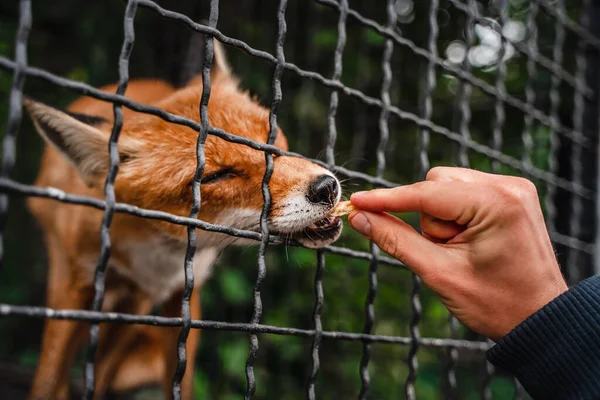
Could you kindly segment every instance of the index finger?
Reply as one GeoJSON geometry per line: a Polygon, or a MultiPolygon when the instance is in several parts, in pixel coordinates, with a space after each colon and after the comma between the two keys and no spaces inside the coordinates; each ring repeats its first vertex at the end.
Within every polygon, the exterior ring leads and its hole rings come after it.
{"type": "Polygon", "coordinates": [[[485,192],[480,184],[456,181],[424,181],[413,184],[389,189],[377,189],[366,192],[354,193],[351,197],[351,202],[357,209],[375,212],[419,212],[426,213],[434,217],[449,221],[455,221],[463,225],[472,219],[476,211],[485,205],[485,192]]]}

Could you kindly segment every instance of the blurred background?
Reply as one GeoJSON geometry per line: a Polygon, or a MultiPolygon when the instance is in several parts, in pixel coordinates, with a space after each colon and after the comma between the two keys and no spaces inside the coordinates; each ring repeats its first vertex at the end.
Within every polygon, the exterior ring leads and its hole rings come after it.
{"type": "MultiPolygon", "coordinates": [[[[502,86],[509,95],[526,102],[527,91],[536,98],[531,105],[546,115],[551,115],[552,72],[536,63],[535,74],[528,74],[528,59],[519,48],[535,49],[550,60],[556,57],[555,41],[560,28],[553,13],[562,3],[569,18],[580,21],[582,1],[547,1],[530,23],[531,1],[469,1],[486,22],[469,24],[468,17],[456,4],[466,6],[466,1],[440,0],[435,16],[440,31],[434,43],[446,65],[470,69],[477,78],[495,87],[499,70],[506,70],[502,86]],[[497,27],[510,42],[502,51],[503,40],[493,27],[497,27]],[[499,10],[506,9],[504,24],[499,10]]],[[[437,67],[431,120],[439,126],[462,133],[517,160],[526,159],[539,170],[550,171],[550,160],[554,160],[552,173],[568,180],[580,179],[587,188],[596,188],[597,166],[597,102],[586,102],[585,131],[594,145],[586,146],[574,160],[572,142],[537,120],[531,122],[521,108],[506,106],[500,147],[493,134],[496,117],[496,99],[475,86],[468,90],[456,75],[437,67]],[[470,107],[471,121],[465,121],[460,98],[470,107]],[[582,175],[572,176],[573,162],[582,162],[582,175]]],[[[28,47],[29,64],[61,76],[98,86],[118,81],[117,63],[122,43],[124,0],[89,1],[33,1],[33,22],[28,47]]],[[[262,287],[263,324],[312,330],[316,252],[303,248],[270,246],[267,255],[268,276],[262,287]]],[[[12,195],[4,239],[6,252],[0,272],[0,303],[43,306],[46,274],[46,256],[36,224],[24,206],[24,198],[12,195]]],[[[293,151],[324,160],[331,89],[286,70],[282,80],[283,99],[278,118],[293,151]]],[[[312,1],[290,0],[287,9],[286,61],[331,78],[337,39],[338,10],[312,1]]],[[[214,273],[202,290],[203,319],[248,323],[252,314],[252,291],[256,274],[257,247],[230,247],[222,256],[214,273]]],[[[256,399],[304,399],[311,365],[311,339],[262,334],[255,370],[257,381],[256,399]]],[[[140,7],[135,20],[136,39],[130,65],[130,77],[157,77],[172,81],[178,79],[191,32],[182,24],[140,7]]],[[[194,379],[198,399],[240,399],[246,388],[244,369],[249,346],[247,334],[204,330],[194,379]]],[[[327,253],[324,275],[323,329],[328,331],[363,332],[369,262],[327,253]]],[[[419,347],[416,391],[418,399],[481,398],[488,373],[483,352],[455,350],[455,388],[451,383],[449,350],[419,347]]],[[[376,173],[380,109],[342,93],[337,114],[336,164],[372,175],[376,173]]],[[[24,393],[38,358],[42,319],[0,318],[0,393],[12,393],[13,399],[24,393]]],[[[348,16],[341,82],[372,97],[381,98],[385,37],[348,16]]],[[[226,35],[243,40],[253,48],[275,53],[277,0],[221,0],[218,29],[226,35]]],[[[410,337],[412,275],[402,268],[379,265],[373,334],[410,337]]],[[[321,363],[316,385],[317,396],[326,399],[356,398],[360,390],[359,366],[363,343],[326,340],[320,346],[321,363]]],[[[400,184],[415,182],[423,177],[419,155],[424,131],[412,122],[390,115],[384,179],[400,184]]],[[[392,59],[391,104],[421,117],[427,85],[428,60],[405,46],[395,44],[392,59]]],[[[573,214],[574,195],[534,179],[554,231],[568,236],[574,232],[583,243],[594,243],[596,220],[594,200],[582,200],[580,214],[573,214]]],[[[405,399],[409,345],[373,344],[369,370],[371,378],[370,399],[405,399]]],[[[396,0],[393,9],[399,20],[391,29],[422,49],[430,49],[430,1],[396,0]]],[[[418,327],[422,337],[483,339],[462,327],[452,328],[447,310],[426,287],[419,288],[422,312],[418,327]]],[[[270,103],[273,65],[232,48],[227,48],[232,69],[242,78],[242,86],[260,97],[266,106],[270,103]]],[[[31,184],[37,172],[43,144],[25,115],[17,140],[17,162],[11,178],[31,184]]],[[[562,69],[597,86],[598,53],[581,47],[573,30],[565,29],[562,69]],[[577,72],[577,53],[588,59],[588,70],[577,72]]],[[[465,151],[459,143],[432,132],[427,152],[431,165],[463,165],[465,151]]],[[[0,2],[0,55],[13,59],[18,19],[18,1],[0,2]]],[[[48,104],[66,107],[77,95],[39,80],[27,79],[24,93],[48,104]]],[[[573,85],[555,77],[554,88],[559,100],[556,116],[563,125],[571,129],[578,109],[573,85]]],[[[388,18],[385,1],[349,0],[350,8],[385,27],[388,18]]],[[[198,21],[208,17],[208,1],[163,1],[156,3],[198,21]]],[[[522,172],[473,151],[465,152],[471,168],[524,176],[522,172]]],[[[495,370],[486,392],[499,400],[516,396],[513,378],[495,370]]],[[[588,246],[564,272],[572,284],[595,272],[588,246]]],[[[5,134],[11,74],[0,70],[0,133],[5,134]]],[[[347,228],[336,245],[369,252],[369,243],[347,228]]],[[[354,191],[372,188],[360,180],[343,177],[345,197],[354,191]]],[[[158,390],[150,388],[119,398],[161,398],[158,390]]],[[[555,242],[561,264],[566,265],[574,250],[555,242]]],[[[81,364],[72,371],[74,385],[81,385],[81,364]]],[[[405,220],[417,227],[417,215],[405,215],[405,220]]]]}

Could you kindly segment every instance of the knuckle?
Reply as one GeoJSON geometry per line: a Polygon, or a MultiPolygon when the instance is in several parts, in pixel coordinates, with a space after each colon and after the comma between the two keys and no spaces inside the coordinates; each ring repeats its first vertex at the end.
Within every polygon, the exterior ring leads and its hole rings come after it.
{"type": "Polygon", "coordinates": [[[496,190],[498,193],[501,199],[511,203],[520,201],[519,192],[514,185],[510,184],[504,184],[499,186],[496,186],[496,190]]]}
{"type": "Polygon", "coordinates": [[[500,200],[504,203],[509,204],[515,204],[520,202],[519,192],[511,185],[501,185],[495,187],[495,191],[498,198],[500,200]]]}
{"type": "Polygon", "coordinates": [[[520,203],[533,199],[537,199],[537,188],[530,180],[520,177],[510,177],[509,180],[498,185],[497,188],[500,192],[503,198],[520,203]]]}
{"type": "Polygon", "coordinates": [[[434,167],[430,169],[426,175],[426,180],[430,180],[434,181],[439,179],[443,177],[446,173],[448,169],[448,167],[441,167],[437,166],[439,167],[434,167]]]}
{"type": "Polygon", "coordinates": [[[538,197],[537,189],[534,183],[530,180],[525,178],[519,177],[520,178],[516,178],[517,184],[519,187],[522,196],[529,199],[538,197]]]}
{"type": "Polygon", "coordinates": [[[526,198],[522,189],[514,185],[503,185],[495,187],[495,196],[500,207],[498,209],[502,215],[517,215],[523,213],[525,209],[526,198]]]}
{"type": "Polygon", "coordinates": [[[424,194],[429,192],[435,189],[440,182],[425,180],[427,181],[420,181],[410,185],[404,191],[408,191],[414,195],[420,200],[418,201],[422,203],[424,194]]]}

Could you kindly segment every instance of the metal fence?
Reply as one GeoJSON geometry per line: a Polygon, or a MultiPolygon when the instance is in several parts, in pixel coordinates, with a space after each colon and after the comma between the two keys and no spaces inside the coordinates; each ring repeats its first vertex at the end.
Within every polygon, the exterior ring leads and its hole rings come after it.
{"type": "MultiPolygon", "coordinates": [[[[420,397],[415,391],[418,368],[418,350],[424,346],[447,349],[448,363],[446,378],[449,396],[456,387],[455,369],[459,349],[479,350],[486,377],[482,383],[481,398],[491,398],[489,383],[494,371],[482,358],[490,342],[449,338],[421,337],[419,327],[422,317],[419,278],[412,277],[410,335],[406,337],[373,334],[375,297],[378,289],[377,272],[379,264],[403,267],[401,263],[381,254],[374,244],[369,253],[334,245],[318,250],[314,284],[313,329],[262,325],[261,285],[267,273],[265,257],[268,246],[282,242],[269,233],[267,221],[271,204],[269,182],[273,169],[273,155],[302,156],[274,147],[279,106],[282,96],[281,78],[283,73],[290,73],[330,89],[327,144],[324,161],[311,159],[338,174],[380,187],[392,187],[398,184],[384,179],[390,119],[395,118],[417,126],[419,171],[422,179],[430,167],[430,140],[433,135],[442,136],[457,144],[457,165],[470,167],[469,154],[477,154],[491,160],[491,171],[500,172],[504,166],[544,186],[544,203],[548,227],[568,280],[574,283],[600,269],[593,255],[596,247],[599,92],[600,6],[590,0],[571,5],[572,15],[567,12],[565,0],[536,0],[530,2],[525,21],[525,39],[516,41],[507,29],[509,2],[504,0],[491,1],[487,4],[472,0],[429,0],[427,17],[420,20],[429,25],[429,35],[423,47],[404,37],[396,27],[402,7],[413,4],[407,0],[386,0],[387,22],[383,24],[366,17],[352,8],[347,0],[314,0],[319,4],[333,9],[338,16],[333,74],[329,77],[286,61],[284,53],[287,0],[280,0],[277,12],[277,33],[275,54],[256,49],[239,39],[227,36],[218,30],[219,0],[211,0],[209,21],[206,25],[197,23],[185,15],[170,11],[149,0],[128,0],[123,24],[125,36],[119,61],[119,85],[116,94],[106,94],[85,83],[67,79],[27,64],[28,35],[32,24],[31,0],[20,0],[19,24],[14,60],[0,56],[0,68],[12,73],[13,81],[9,96],[9,118],[3,144],[2,168],[0,178],[0,226],[3,237],[11,232],[4,232],[10,195],[38,196],[104,210],[102,226],[102,246],[95,274],[95,294],[92,310],[55,310],[49,308],[0,304],[0,316],[82,320],[90,322],[90,340],[85,363],[85,399],[94,396],[94,363],[100,324],[111,322],[181,327],[178,349],[178,368],[173,380],[173,395],[178,398],[186,364],[185,343],[190,329],[236,331],[249,333],[250,347],[246,364],[246,398],[252,398],[258,384],[253,365],[260,353],[258,334],[289,335],[307,338],[312,341],[311,368],[307,385],[308,399],[319,397],[316,382],[320,366],[319,349],[323,339],[361,342],[363,346],[360,368],[361,388],[359,398],[367,398],[370,384],[369,365],[372,343],[385,343],[409,346],[409,372],[405,382],[406,398],[420,397]],[[16,153],[15,143],[22,117],[22,98],[25,79],[40,79],[69,90],[114,104],[115,120],[110,141],[110,165],[105,188],[105,200],[69,194],[54,188],[35,187],[11,179],[16,153]],[[111,247],[109,232],[115,211],[187,226],[188,242],[184,268],[186,281],[181,318],[103,313],[104,278],[111,247]],[[117,144],[122,124],[122,107],[154,115],[171,123],[183,125],[198,131],[198,163],[193,186],[193,206],[187,218],[115,202],[114,184],[118,169],[117,144]],[[161,109],[137,103],[123,96],[129,80],[129,60],[134,44],[134,21],[138,7],[143,7],[207,35],[207,54],[203,72],[205,87],[200,106],[201,123],[171,114],[161,109]],[[196,228],[260,241],[258,271],[254,288],[254,312],[248,324],[191,319],[189,302],[194,282],[192,265],[196,243],[196,228]],[[262,186],[264,206],[260,221],[260,232],[244,231],[197,220],[200,204],[200,181],[204,168],[203,146],[208,134],[265,152],[266,170],[262,186]],[[207,124],[213,37],[273,66],[270,132],[267,143],[260,143],[222,131],[207,124]],[[360,332],[326,331],[321,322],[324,293],[322,282],[326,252],[369,261],[364,330],[360,332]],[[380,110],[378,122],[379,134],[374,175],[337,165],[334,151],[337,137],[336,116],[340,96],[348,96],[363,104],[380,110]],[[383,81],[380,98],[370,96],[342,82],[342,55],[345,50],[347,20],[357,22],[385,39],[382,67],[383,81]],[[391,104],[390,91],[394,79],[391,62],[395,47],[406,49],[427,62],[426,80],[419,114],[391,104]],[[462,11],[466,19],[464,43],[454,49],[459,55],[458,61],[442,57],[438,48],[439,11],[447,6],[462,11]],[[432,121],[434,107],[432,99],[441,72],[457,79],[457,126],[450,128],[432,121]],[[473,72],[476,26],[490,29],[498,42],[494,57],[495,80],[491,83],[473,72]],[[470,135],[472,89],[480,91],[494,101],[491,143],[483,143],[470,135]],[[518,111],[524,118],[519,157],[503,151],[503,133],[507,109],[518,111]],[[524,94],[513,94],[506,87],[507,74],[506,59],[509,51],[525,58],[528,79],[524,94]],[[548,169],[540,168],[531,160],[535,142],[531,132],[535,124],[547,127],[551,131],[548,169]],[[536,22],[541,14],[554,21],[555,36],[551,54],[547,55],[539,49],[536,22]],[[550,75],[548,107],[540,106],[540,96],[532,82],[540,69],[550,75]],[[561,114],[564,90],[572,94],[571,115],[561,114]],[[565,50],[565,35],[576,37],[577,48],[565,50]],[[495,19],[484,13],[495,9],[495,19]]],[[[458,322],[452,318],[452,332],[457,332],[458,322]]],[[[519,387],[515,397],[521,397],[525,394],[519,387]]],[[[6,251],[0,246],[0,260],[6,251]]]]}

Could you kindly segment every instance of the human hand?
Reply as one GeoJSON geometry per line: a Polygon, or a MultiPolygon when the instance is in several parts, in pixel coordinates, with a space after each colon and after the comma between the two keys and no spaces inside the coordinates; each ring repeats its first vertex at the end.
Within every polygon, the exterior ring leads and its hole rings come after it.
{"type": "Polygon", "coordinates": [[[568,289],[559,269],[544,221],[535,185],[523,178],[489,174],[461,168],[436,167],[428,172],[425,182],[389,189],[380,189],[352,194],[351,202],[358,209],[349,215],[349,222],[352,227],[377,244],[382,250],[401,261],[414,271],[429,288],[436,292],[451,313],[469,328],[496,341],[500,339],[528,317],[568,289]],[[407,224],[386,212],[420,212],[422,236],[407,224]]]}

